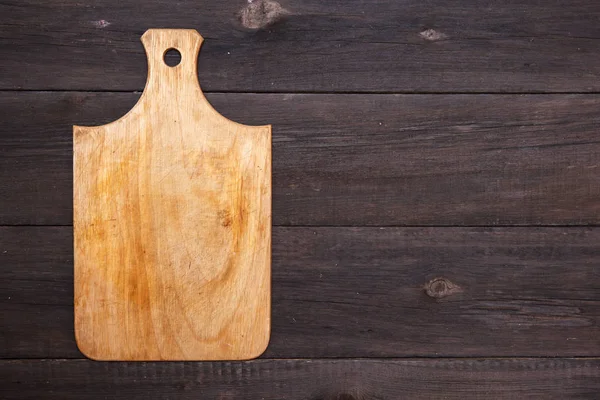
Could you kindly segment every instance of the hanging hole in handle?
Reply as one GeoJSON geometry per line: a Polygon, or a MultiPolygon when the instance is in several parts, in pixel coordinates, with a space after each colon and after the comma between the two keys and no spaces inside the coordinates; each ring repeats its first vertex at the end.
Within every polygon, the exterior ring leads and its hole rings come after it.
{"type": "Polygon", "coordinates": [[[164,52],[163,59],[166,65],[170,67],[174,67],[178,65],[181,61],[181,54],[177,49],[173,48],[169,48],[164,52]]]}

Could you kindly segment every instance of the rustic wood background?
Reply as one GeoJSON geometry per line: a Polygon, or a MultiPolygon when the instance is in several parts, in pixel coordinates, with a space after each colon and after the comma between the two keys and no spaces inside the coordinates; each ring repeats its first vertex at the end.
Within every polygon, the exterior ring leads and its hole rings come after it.
{"type": "Polygon", "coordinates": [[[0,399],[317,399],[488,398],[600,399],[600,2],[593,0],[312,0],[142,1],[10,0],[0,2],[0,256],[0,399]],[[119,118],[135,104],[146,79],[146,59],[139,37],[149,27],[196,28],[205,38],[199,61],[199,80],[214,107],[225,116],[246,124],[273,123],[273,326],[270,346],[261,359],[249,362],[195,363],[103,363],[86,360],[75,346],[73,329],[72,168],[72,124],[98,125],[119,118]]]}

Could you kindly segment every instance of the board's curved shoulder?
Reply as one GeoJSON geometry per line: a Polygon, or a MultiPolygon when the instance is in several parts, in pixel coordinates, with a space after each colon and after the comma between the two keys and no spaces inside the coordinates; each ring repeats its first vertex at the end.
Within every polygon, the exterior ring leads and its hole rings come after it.
{"type": "Polygon", "coordinates": [[[180,95],[179,101],[185,100],[187,105],[191,106],[191,110],[205,110],[205,117],[217,119],[222,124],[231,124],[238,128],[244,128],[258,133],[271,132],[271,125],[246,125],[225,117],[216,110],[205,97],[197,78],[197,58],[204,39],[195,29],[148,29],[141,38],[147,56],[148,66],[148,74],[145,87],[140,97],[134,106],[125,114],[119,118],[106,124],[94,126],[73,125],[75,138],[91,132],[105,131],[136,118],[145,113],[152,107],[152,103],[160,103],[160,111],[166,111],[170,107],[164,107],[169,101],[169,95],[180,95]],[[181,61],[175,66],[167,65],[164,58],[166,52],[173,49],[181,54],[181,61]],[[187,96],[186,100],[180,97],[187,96]]]}

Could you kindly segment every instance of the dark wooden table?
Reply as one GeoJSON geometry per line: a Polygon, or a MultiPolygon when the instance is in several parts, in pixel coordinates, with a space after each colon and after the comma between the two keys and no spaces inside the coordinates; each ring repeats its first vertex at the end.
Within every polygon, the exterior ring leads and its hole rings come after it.
{"type": "Polygon", "coordinates": [[[263,1],[146,0],[142,1],[9,0],[0,3],[0,313],[0,399],[264,399],[543,398],[600,398],[600,28],[600,2],[593,0],[282,0],[280,4],[263,1]],[[273,123],[273,319],[271,344],[261,359],[248,362],[197,363],[105,363],[86,360],[76,347],[73,334],[72,125],[98,125],[121,117],[138,99],[146,78],[146,59],[139,37],[149,27],[195,28],[206,38],[199,61],[199,79],[211,103],[226,117],[248,124],[273,123]]]}

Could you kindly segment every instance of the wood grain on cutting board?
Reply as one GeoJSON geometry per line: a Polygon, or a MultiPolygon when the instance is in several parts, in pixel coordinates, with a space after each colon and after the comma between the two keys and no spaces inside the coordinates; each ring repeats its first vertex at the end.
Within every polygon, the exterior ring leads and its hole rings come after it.
{"type": "Polygon", "coordinates": [[[78,346],[90,358],[105,360],[219,360],[252,358],[261,354],[267,346],[270,328],[271,178],[271,126],[245,126],[228,120],[216,112],[205,99],[197,82],[196,63],[202,37],[194,30],[161,30],[148,30],[141,38],[148,56],[148,80],[143,95],[133,109],[121,119],[100,127],[74,127],[74,230],[75,264],[75,328],[78,346]],[[171,47],[181,52],[181,62],[173,68],[165,64],[162,56],[171,47]]]}

